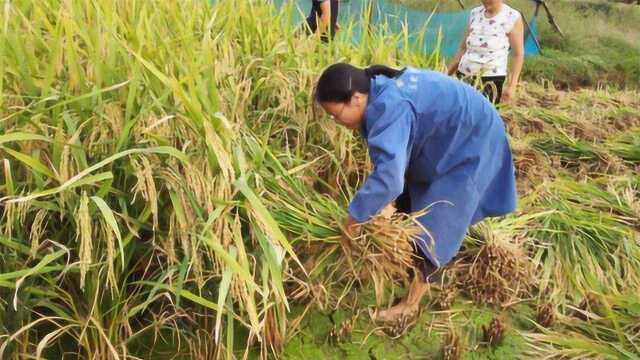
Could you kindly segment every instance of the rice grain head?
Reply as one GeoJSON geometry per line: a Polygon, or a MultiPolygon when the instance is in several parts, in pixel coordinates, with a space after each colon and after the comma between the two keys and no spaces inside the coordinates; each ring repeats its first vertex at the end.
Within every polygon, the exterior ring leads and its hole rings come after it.
{"type": "Polygon", "coordinates": [[[443,348],[443,360],[458,360],[462,359],[463,351],[464,351],[462,341],[460,337],[454,329],[450,329],[447,335],[443,348]]]}
{"type": "Polygon", "coordinates": [[[555,321],[556,317],[554,306],[552,302],[549,302],[538,305],[536,313],[536,320],[542,327],[548,328],[552,326],[555,321]]]}
{"type": "Polygon", "coordinates": [[[113,297],[117,290],[117,283],[115,273],[115,261],[116,257],[115,250],[115,241],[116,243],[115,235],[113,231],[104,221],[100,221],[100,228],[103,234],[103,239],[105,240],[106,250],[106,259],[105,259],[107,266],[107,284],[112,290],[113,297]]]}
{"type": "Polygon", "coordinates": [[[488,304],[503,305],[516,299],[528,292],[533,280],[533,264],[519,242],[512,241],[505,239],[489,238],[487,242],[478,249],[467,255],[468,276],[464,282],[464,288],[469,294],[474,302],[481,304],[488,304]]]}
{"type": "Polygon", "coordinates": [[[105,116],[113,134],[116,136],[121,132],[124,127],[124,116],[121,105],[117,103],[109,103],[104,106],[104,116],[105,116]]]}
{"type": "Polygon", "coordinates": [[[483,333],[483,338],[484,342],[491,346],[495,346],[499,345],[502,341],[505,333],[506,327],[502,320],[497,317],[492,319],[492,320],[488,326],[482,325],[483,333]]]}
{"type": "Polygon", "coordinates": [[[84,124],[80,125],[73,135],[69,138],[65,144],[61,155],[60,170],[59,175],[61,179],[61,182],[65,182],[73,176],[78,172],[78,166],[75,162],[75,158],[71,152],[71,149],[78,141],[82,132],[84,124]]]}
{"type": "Polygon", "coordinates": [[[31,251],[34,255],[39,246],[41,240],[46,230],[47,222],[47,217],[48,213],[46,209],[41,209],[37,211],[37,212],[32,223],[30,234],[31,251]]]}
{"type": "Polygon", "coordinates": [[[7,203],[3,203],[4,209],[2,218],[2,222],[5,224],[4,229],[5,236],[11,238],[13,233],[17,231],[21,231],[25,223],[27,214],[29,210],[31,205],[27,202],[7,203]],[[18,228],[14,228],[17,224],[18,228]]]}
{"type": "Polygon", "coordinates": [[[149,205],[151,210],[153,221],[153,227],[154,234],[158,227],[158,195],[153,175],[153,169],[149,160],[146,156],[139,155],[137,159],[132,157],[130,161],[137,179],[136,185],[134,186],[131,204],[135,202],[138,195],[140,195],[149,205]]]}
{"type": "Polygon", "coordinates": [[[79,251],[78,251],[80,263],[80,285],[81,289],[84,289],[86,275],[92,263],[92,253],[93,249],[92,240],[92,226],[91,217],[89,209],[89,199],[85,191],[83,191],[78,208],[77,208],[75,216],[76,222],[76,241],[79,242],[79,251]]]}

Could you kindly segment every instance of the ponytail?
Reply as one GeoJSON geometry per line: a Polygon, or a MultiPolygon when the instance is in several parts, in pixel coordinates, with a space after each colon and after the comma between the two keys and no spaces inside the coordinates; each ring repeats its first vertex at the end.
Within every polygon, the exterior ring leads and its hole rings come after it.
{"type": "Polygon", "coordinates": [[[394,69],[384,65],[372,65],[364,69],[365,72],[370,79],[377,75],[383,75],[389,78],[395,78],[399,76],[403,73],[405,69],[399,70],[394,69]]]}
{"type": "Polygon", "coordinates": [[[394,78],[400,76],[404,70],[398,70],[382,65],[373,65],[364,69],[361,69],[349,64],[343,63],[336,63],[324,70],[317,83],[315,88],[314,97],[317,102],[337,102],[344,103],[348,102],[356,91],[362,93],[368,94],[370,90],[370,83],[372,78],[379,75],[385,76],[389,78],[394,78]]]}

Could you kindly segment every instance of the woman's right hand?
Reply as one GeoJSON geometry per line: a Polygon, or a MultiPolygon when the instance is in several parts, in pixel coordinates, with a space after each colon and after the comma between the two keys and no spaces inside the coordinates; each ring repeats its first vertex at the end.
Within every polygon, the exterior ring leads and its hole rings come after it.
{"type": "Polygon", "coordinates": [[[359,234],[361,229],[361,225],[350,215],[348,215],[344,222],[343,228],[344,236],[346,236],[349,240],[355,237],[359,234]]]}

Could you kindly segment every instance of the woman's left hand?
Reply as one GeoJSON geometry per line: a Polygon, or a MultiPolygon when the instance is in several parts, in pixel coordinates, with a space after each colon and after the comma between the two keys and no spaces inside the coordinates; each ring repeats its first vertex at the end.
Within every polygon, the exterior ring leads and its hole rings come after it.
{"type": "Polygon", "coordinates": [[[361,229],[361,225],[354,219],[350,215],[344,220],[343,229],[343,234],[341,238],[341,242],[344,249],[346,251],[349,253],[356,251],[357,247],[355,247],[353,243],[353,239],[360,233],[361,229]]]}
{"type": "Polygon", "coordinates": [[[502,92],[501,99],[500,98],[501,103],[508,103],[513,99],[513,95],[514,97],[516,91],[515,86],[509,86],[502,92]]]}
{"type": "Polygon", "coordinates": [[[361,225],[350,215],[347,215],[349,216],[345,219],[344,226],[344,235],[351,239],[355,237],[359,234],[361,229],[361,225]]]}

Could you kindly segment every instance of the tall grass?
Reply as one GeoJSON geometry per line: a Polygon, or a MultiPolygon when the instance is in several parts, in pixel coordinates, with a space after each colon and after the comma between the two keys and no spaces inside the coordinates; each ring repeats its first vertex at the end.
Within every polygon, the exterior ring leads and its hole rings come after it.
{"type": "MultiPolygon", "coordinates": [[[[341,249],[339,225],[347,203],[370,167],[362,140],[324,118],[310,104],[316,74],[329,64],[340,60],[362,65],[373,63],[443,69],[440,53],[425,54],[411,45],[408,32],[392,35],[384,25],[353,43],[354,24],[345,24],[335,41],[327,45],[313,38],[294,38],[291,11],[276,12],[269,2],[188,0],[180,2],[116,1],[96,0],[88,2],[50,0],[38,2],[5,0],[1,18],[0,102],[0,357],[10,359],[35,358],[243,358],[248,355],[278,353],[294,327],[287,314],[294,302],[314,303],[324,309],[345,305],[368,260],[364,257],[350,264],[341,249]]],[[[582,183],[569,179],[555,182],[524,204],[524,212],[535,215],[503,220],[491,229],[507,237],[529,233],[544,282],[562,290],[565,302],[593,290],[618,300],[625,284],[635,289],[640,275],[637,235],[638,180],[628,175],[582,183]]],[[[526,150],[552,154],[574,165],[612,153],[632,167],[636,164],[634,135],[616,135],[595,144],[565,130],[576,125],[568,114],[539,110],[533,113],[512,111],[518,123],[540,117],[544,126],[565,131],[567,142],[555,132],[526,150]]],[[[614,332],[601,331],[628,349],[631,325],[622,320],[614,332]]],[[[634,103],[630,99],[615,119],[635,118],[634,103]]],[[[372,283],[378,293],[397,279],[377,276],[372,283]]],[[[630,306],[621,303],[620,313],[627,316],[630,306]]]]}
{"type": "MultiPolygon", "coordinates": [[[[313,82],[322,68],[338,59],[359,64],[378,63],[441,67],[437,54],[428,57],[406,48],[386,45],[406,42],[408,34],[392,35],[383,28],[366,36],[366,40],[354,46],[346,35],[330,45],[290,35],[294,26],[288,12],[276,13],[269,3],[218,1],[213,7],[205,0],[176,2],[118,1],[73,2],[52,0],[39,2],[6,1],[3,11],[1,86],[0,153],[2,157],[0,248],[1,326],[0,357],[16,359],[34,355],[55,358],[69,353],[82,358],[144,358],[157,354],[211,358],[241,356],[251,348],[260,348],[263,355],[278,351],[286,337],[288,300],[283,286],[288,269],[302,266],[291,245],[297,240],[287,228],[282,209],[274,209],[264,201],[264,191],[274,179],[260,177],[265,155],[279,167],[295,167],[323,153],[335,158],[322,170],[336,175],[343,164],[366,164],[362,146],[350,133],[318,118],[309,105],[313,82]],[[263,149],[246,140],[255,134],[263,149]]],[[[362,179],[363,165],[350,167],[345,184],[362,179]]],[[[344,32],[350,33],[353,27],[345,23],[344,32]]],[[[313,234],[324,242],[322,233],[313,234]]]]}

